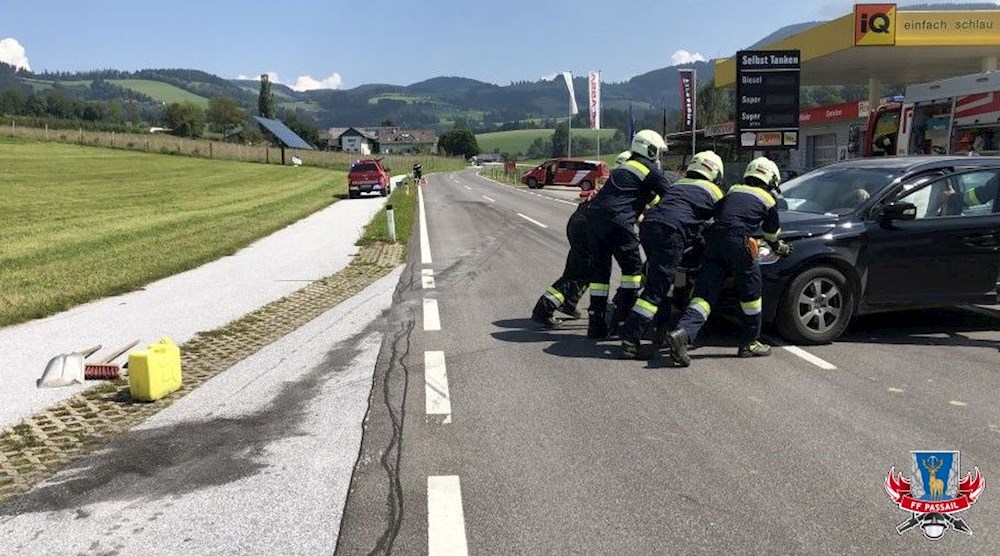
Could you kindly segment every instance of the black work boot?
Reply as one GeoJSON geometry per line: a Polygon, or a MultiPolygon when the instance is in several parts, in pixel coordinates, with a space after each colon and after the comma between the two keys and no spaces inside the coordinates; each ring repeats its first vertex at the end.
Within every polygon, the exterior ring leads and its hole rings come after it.
{"type": "Polygon", "coordinates": [[[589,316],[587,337],[593,339],[606,339],[609,335],[607,311],[603,310],[589,310],[589,316]]]}
{"type": "Polygon", "coordinates": [[[569,317],[568,321],[569,320],[577,320],[582,318],[582,313],[579,309],[574,306],[565,303],[559,307],[557,311],[569,317]]]}
{"type": "Polygon", "coordinates": [[[540,297],[533,310],[531,320],[547,328],[558,328],[563,322],[553,316],[555,309],[554,304],[544,296],[540,297]]]}
{"type": "Polygon", "coordinates": [[[632,360],[639,359],[639,351],[640,345],[637,343],[633,343],[628,340],[623,340],[621,346],[621,355],[623,359],[628,359],[632,360]]]}
{"type": "Polygon", "coordinates": [[[759,341],[755,340],[746,345],[740,347],[738,351],[738,357],[764,357],[769,356],[771,352],[771,348],[770,346],[759,341]]]}
{"type": "Polygon", "coordinates": [[[677,329],[666,335],[667,346],[674,361],[681,367],[689,367],[691,360],[687,353],[689,338],[687,332],[682,329],[677,329]]]}

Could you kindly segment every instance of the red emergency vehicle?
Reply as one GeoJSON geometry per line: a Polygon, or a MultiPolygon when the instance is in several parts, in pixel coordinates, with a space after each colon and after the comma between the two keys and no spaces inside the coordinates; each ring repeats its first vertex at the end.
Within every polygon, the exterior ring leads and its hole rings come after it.
{"type": "Polygon", "coordinates": [[[602,183],[610,176],[610,170],[605,162],[567,158],[555,158],[546,161],[535,168],[523,174],[520,181],[532,189],[544,187],[546,185],[577,186],[584,190],[589,190],[602,183]]]}

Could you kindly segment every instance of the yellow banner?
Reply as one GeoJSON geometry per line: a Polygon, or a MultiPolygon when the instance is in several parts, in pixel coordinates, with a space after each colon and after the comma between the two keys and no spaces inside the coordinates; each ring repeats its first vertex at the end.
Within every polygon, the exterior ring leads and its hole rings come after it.
{"type": "Polygon", "coordinates": [[[1000,10],[946,12],[936,11],[896,11],[896,46],[959,46],[1000,45],[1000,10]]]}

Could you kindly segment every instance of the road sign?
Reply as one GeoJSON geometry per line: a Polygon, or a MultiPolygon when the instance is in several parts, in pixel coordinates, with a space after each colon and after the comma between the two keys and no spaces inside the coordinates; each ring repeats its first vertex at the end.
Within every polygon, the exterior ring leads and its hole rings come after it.
{"type": "Polygon", "coordinates": [[[800,104],[800,50],[782,51],[741,51],[737,53],[736,112],[736,133],[741,147],[753,149],[765,149],[798,148],[800,104]]]}

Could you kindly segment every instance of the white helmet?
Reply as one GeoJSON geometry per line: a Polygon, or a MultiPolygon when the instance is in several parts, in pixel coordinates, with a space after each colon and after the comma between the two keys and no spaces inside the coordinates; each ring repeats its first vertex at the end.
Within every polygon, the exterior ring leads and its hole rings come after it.
{"type": "Polygon", "coordinates": [[[614,161],[616,166],[619,166],[625,163],[631,156],[631,151],[624,151],[617,155],[614,161]]]}
{"type": "Polygon", "coordinates": [[[760,157],[751,161],[748,165],[744,173],[744,178],[752,177],[757,179],[764,183],[768,188],[780,191],[779,187],[781,180],[780,171],[777,165],[772,161],[765,157],[760,157]]]}
{"type": "Polygon", "coordinates": [[[647,129],[638,132],[633,138],[630,147],[630,151],[651,160],[658,160],[660,154],[667,152],[667,145],[660,134],[652,130],[647,129]]]}
{"type": "Polygon", "coordinates": [[[694,155],[686,168],[686,172],[693,172],[698,174],[707,180],[717,184],[722,181],[724,170],[723,162],[720,156],[713,151],[709,150],[700,152],[694,155]]]}

